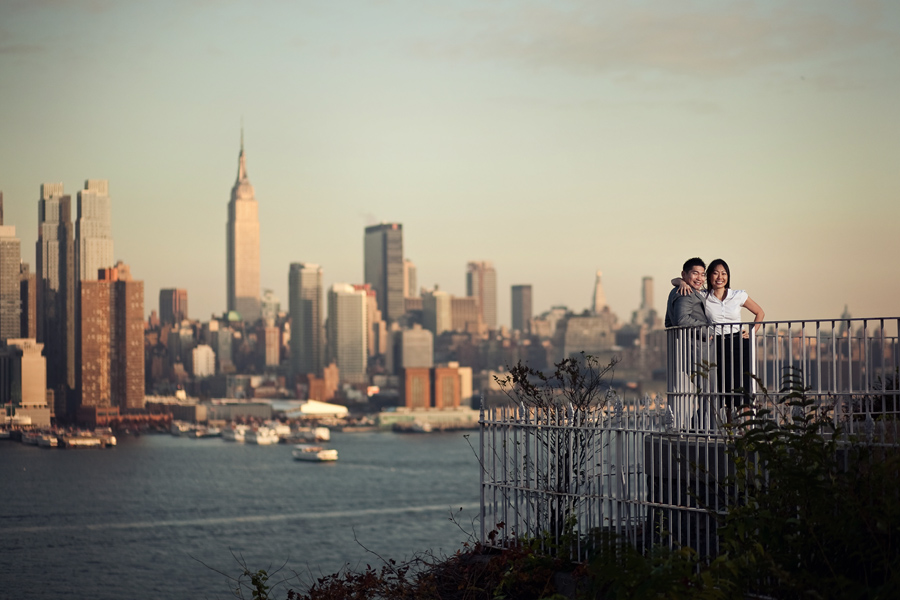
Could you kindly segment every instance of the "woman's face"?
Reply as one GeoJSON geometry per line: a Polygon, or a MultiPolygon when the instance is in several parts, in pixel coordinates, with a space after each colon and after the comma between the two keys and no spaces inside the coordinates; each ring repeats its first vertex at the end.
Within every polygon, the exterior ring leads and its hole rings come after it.
{"type": "Polygon", "coordinates": [[[717,265],[711,272],[710,279],[713,289],[718,290],[724,289],[728,282],[728,275],[726,269],[721,265],[717,265]]]}

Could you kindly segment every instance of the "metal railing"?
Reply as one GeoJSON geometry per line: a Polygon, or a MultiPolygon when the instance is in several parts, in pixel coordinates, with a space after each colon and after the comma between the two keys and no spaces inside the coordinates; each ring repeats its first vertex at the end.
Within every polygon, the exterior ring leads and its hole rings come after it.
{"type": "Polygon", "coordinates": [[[779,402],[792,391],[781,386],[786,374],[805,391],[806,399],[847,435],[864,437],[872,443],[898,445],[900,441],[898,374],[900,370],[900,347],[897,335],[900,318],[766,322],[755,335],[752,323],[734,324],[734,333],[712,326],[668,329],[667,390],[665,397],[626,400],[614,394],[608,403],[579,408],[568,405],[533,407],[524,404],[483,409],[480,421],[481,497],[482,543],[500,548],[524,538],[583,561],[600,535],[613,534],[641,548],[660,543],[672,546],[691,546],[703,556],[715,556],[717,549],[716,518],[735,502],[734,491],[721,484],[734,469],[725,450],[733,425],[750,406],[759,417],[787,421],[797,417],[796,409],[779,402]]]}

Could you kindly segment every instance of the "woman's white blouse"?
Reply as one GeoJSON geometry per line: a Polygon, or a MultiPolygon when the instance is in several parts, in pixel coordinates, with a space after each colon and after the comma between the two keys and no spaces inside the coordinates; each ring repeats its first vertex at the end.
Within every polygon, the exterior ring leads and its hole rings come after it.
{"type": "Polygon", "coordinates": [[[718,335],[741,332],[741,325],[717,325],[721,323],[737,323],[741,321],[741,308],[749,297],[747,291],[728,289],[724,300],[719,300],[713,293],[708,292],[705,299],[705,310],[707,318],[711,324],[716,324],[714,334],[718,335]]]}

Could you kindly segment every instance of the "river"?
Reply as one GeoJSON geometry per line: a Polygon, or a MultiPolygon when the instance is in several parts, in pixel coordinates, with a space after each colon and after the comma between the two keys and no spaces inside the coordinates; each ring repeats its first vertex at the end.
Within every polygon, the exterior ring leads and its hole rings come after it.
{"type": "MultiPolygon", "coordinates": [[[[290,577],[275,597],[286,597],[286,590],[345,567],[380,566],[382,558],[404,559],[419,551],[450,555],[475,533],[479,494],[479,463],[463,432],[416,435],[374,432],[333,434],[330,446],[340,451],[337,463],[305,463],[292,460],[290,445],[262,446],[227,443],[218,438],[192,439],[164,435],[120,436],[118,447],[99,450],[47,449],[0,441],[0,578],[3,598],[93,599],[233,598],[228,576],[238,577],[244,564],[251,570],[268,569],[275,583],[290,577]]],[[[477,448],[477,432],[472,432],[472,445],[477,448]]]]}

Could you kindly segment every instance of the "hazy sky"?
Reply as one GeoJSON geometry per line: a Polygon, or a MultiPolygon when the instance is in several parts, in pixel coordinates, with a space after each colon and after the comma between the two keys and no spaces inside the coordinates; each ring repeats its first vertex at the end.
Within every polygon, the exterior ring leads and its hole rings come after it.
{"type": "Polygon", "coordinates": [[[419,283],[463,295],[467,260],[492,260],[497,268],[500,323],[509,324],[510,284],[531,283],[536,313],[562,303],[577,311],[589,306],[595,270],[602,270],[608,304],[625,321],[639,303],[641,277],[655,277],[657,310],[663,310],[667,283],[687,257],[726,258],[736,287],[746,289],[773,320],[838,317],[847,303],[854,316],[897,316],[900,300],[900,3],[893,0],[762,2],[653,0],[628,2],[228,1],[1,0],[0,5],[0,188],[5,194],[5,222],[15,226],[33,270],[40,183],[62,181],[73,198],[88,178],[109,179],[116,253],[145,284],[145,312],[157,308],[160,287],[187,288],[191,317],[204,319],[225,309],[225,230],[230,190],[236,177],[242,118],[249,172],[260,206],[262,287],[273,289],[286,309],[289,263],[314,262],[323,265],[326,284],[363,280],[363,227],[379,221],[403,222],[405,254],[418,266],[419,283]]]}

